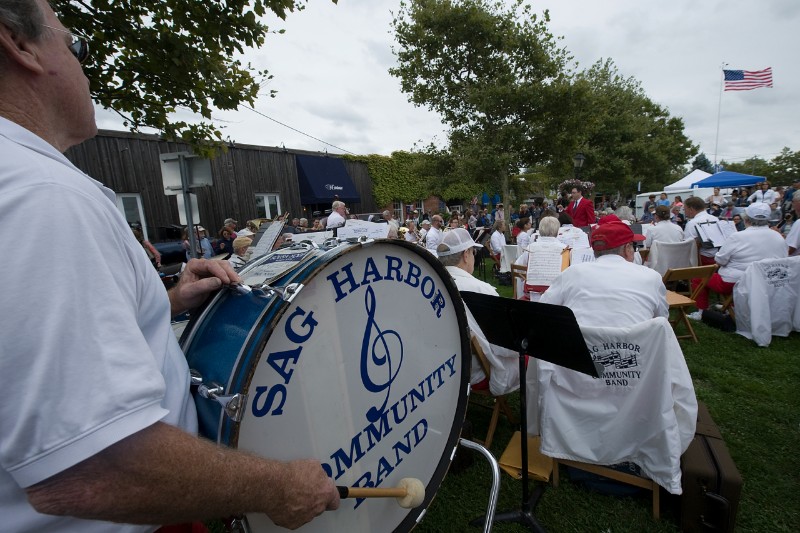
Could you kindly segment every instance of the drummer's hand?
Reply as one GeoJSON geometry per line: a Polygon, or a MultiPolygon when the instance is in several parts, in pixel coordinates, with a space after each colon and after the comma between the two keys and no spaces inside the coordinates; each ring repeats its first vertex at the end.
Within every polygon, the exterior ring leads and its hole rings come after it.
{"type": "Polygon", "coordinates": [[[338,509],[340,501],[339,494],[332,479],[328,477],[317,460],[298,460],[284,464],[285,473],[280,482],[282,486],[272,495],[267,514],[276,525],[290,529],[296,529],[308,522],[325,511],[338,509]]]}
{"type": "Polygon", "coordinates": [[[240,279],[228,261],[197,259],[190,259],[180,276],[179,284],[168,292],[173,316],[197,307],[205,301],[209,294],[219,289],[224,285],[238,283],[240,279]]]}

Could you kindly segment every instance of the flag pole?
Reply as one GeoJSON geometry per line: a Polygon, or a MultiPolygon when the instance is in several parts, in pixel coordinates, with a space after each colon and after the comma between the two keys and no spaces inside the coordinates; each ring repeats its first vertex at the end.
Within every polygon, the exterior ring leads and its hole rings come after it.
{"type": "Polygon", "coordinates": [[[723,71],[723,75],[720,81],[719,101],[718,106],[718,113],[716,135],[715,143],[714,162],[713,169],[716,174],[717,170],[718,144],[719,138],[720,121],[721,111],[721,104],[723,91],[724,79],[724,67],[728,65],[724,61],[721,66],[721,70],[723,71]]]}

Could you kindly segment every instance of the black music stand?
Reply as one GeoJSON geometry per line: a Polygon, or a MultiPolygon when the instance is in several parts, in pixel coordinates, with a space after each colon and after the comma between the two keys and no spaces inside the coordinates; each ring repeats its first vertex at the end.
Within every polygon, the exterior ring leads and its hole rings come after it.
{"type": "MultiPolygon", "coordinates": [[[[572,311],[568,307],[499,297],[465,291],[459,293],[489,342],[519,352],[520,388],[521,471],[523,485],[521,509],[497,513],[493,521],[518,523],[535,532],[545,533],[532,512],[543,492],[541,485],[529,497],[529,487],[527,437],[527,405],[525,381],[525,355],[539,359],[595,377],[602,375],[602,365],[593,361],[572,311]]],[[[478,525],[484,521],[480,518],[473,521],[472,525],[478,525]]]]}

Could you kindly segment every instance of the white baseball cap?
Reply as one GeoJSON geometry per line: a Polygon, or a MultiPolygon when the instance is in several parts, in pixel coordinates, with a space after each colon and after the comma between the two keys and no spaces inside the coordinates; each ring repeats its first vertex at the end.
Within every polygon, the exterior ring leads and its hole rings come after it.
{"type": "Polygon", "coordinates": [[[748,218],[760,220],[765,220],[769,219],[772,210],[769,205],[765,203],[760,202],[751,204],[744,210],[748,218]]]}
{"type": "Polygon", "coordinates": [[[467,230],[463,228],[456,228],[449,231],[445,232],[441,242],[437,247],[437,255],[440,257],[459,253],[472,247],[477,248],[482,248],[481,244],[474,242],[467,230]]]}

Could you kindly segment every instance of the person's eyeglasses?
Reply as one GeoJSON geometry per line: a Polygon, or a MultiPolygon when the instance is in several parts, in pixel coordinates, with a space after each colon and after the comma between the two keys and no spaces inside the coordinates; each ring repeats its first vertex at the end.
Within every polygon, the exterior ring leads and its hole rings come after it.
{"type": "Polygon", "coordinates": [[[70,35],[73,39],[72,43],[68,47],[72,53],[81,64],[89,57],[89,44],[86,38],[63,29],[57,28],[47,25],[43,25],[43,27],[70,35]]]}

